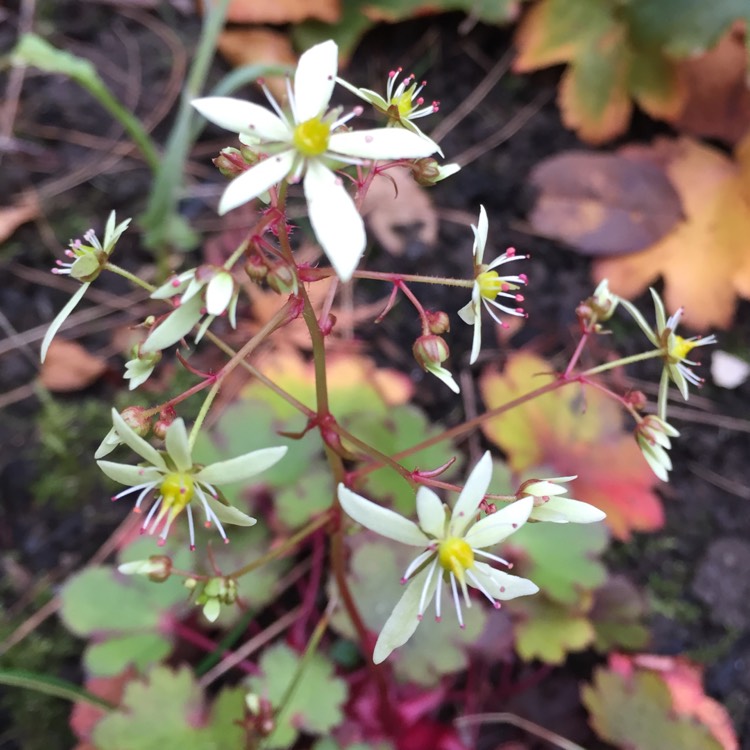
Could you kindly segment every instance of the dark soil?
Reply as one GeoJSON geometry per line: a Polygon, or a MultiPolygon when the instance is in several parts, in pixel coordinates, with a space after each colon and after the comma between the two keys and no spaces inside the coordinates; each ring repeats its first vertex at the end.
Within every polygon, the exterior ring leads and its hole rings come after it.
{"type": "MultiPolygon", "coordinates": [[[[750,496],[719,488],[707,472],[735,486],[748,485],[749,431],[686,419],[674,419],[682,433],[671,455],[676,468],[663,492],[668,524],[662,532],[613,547],[610,564],[647,590],[652,600],[653,653],[685,654],[705,664],[708,691],[728,707],[746,748],[750,748],[750,496]]],[[[492,92],[441,144],[448,160],[500,128],[545,91],[548,100],[514,136],[433,190],[438,207],[475,214],[483,203],[490,217],[490,236],[495,250],[512,245],[531,256],[527,324],[512,342],[515,347],[531,342],[547,356],[569,355],[576,331],[575,306],[593,290],[586,258],[522,230],[530,199],[525,177],[543,157],[583,145],[562,126],[554,100],[557,73],[520,78],[508,73],[492,92]]],[[[9,400],[0,423],[0,544],[4,568],[23,571],[8,577],[0,590],[2,606],[11,607],[45,577],[55,582],[88,558],[110,533],[121,514],[104,501],[97,480],[85,481],[86,493],[69,493],[61,504],[48,489],[40,502],[39,481],[64,463],[69,476],[86,475],[120,379],[115,375],[85,393],[59,398],[71,432],[62,435],[67,464],[41,437],[40,424],[49,425],[50,408],[32,394],[9,400]]],[[[114,208],[120,216],[137,216],[143,209],[150,175],[132,154],[79,186],[44,200],[45,223],[21,227],[0,252],[0,314],[6,332],[25,332],[50,320],[64,302],[64,292],[30,282],[16,271],[16,264],[45,271],[51,265],[52,235],[63,243],[114,208]]],[[[510,33],[480,25],[463,37],[454,31],[461,17],[446,16],[379,28],[367,36],[346,73],[352,82],[378,89],[387,71],[399,64],[429,78],[428,97],[441,99],[442,113],[449,114],[473,91],[492,64],[509,49],[510,33]]],[[[118,131],[90,97],[69,81],[27,74],[16,119],[14,148],[3,156],[3,191],[6,196],[71,171],[102,154],[39,129],[39,124],[112,139],[118,131]]],[[[94,60],[109,83],[126,101],[133,91],[132,76],[137,75],[137,111],[144,117],[162,97],[171,61],[163,45],[141,22],[122,16],[109,6],[70,1],[38,3],[39,31],[53,32],[52,41],[94,60]]],[[[597,747],[578,705],[578,688],[597,660],[581,655],[514,702],[531,718],[591,748],[597,747]]],[[[433,416],[452,424],[461,420],[460,403],[435,381],[424,379],[409,355],[417,324],[389,315],[381,325],[362,332],[385,352],[404,351],[388,361],[420,380],[417,399],[433,416]]],[[[438,249],[411,245],[398,265],[404,273],[466,274],[472,238],[466,228],[444,220],[438,249]]],[[[10,392],[32,381],[36,374],[38,339],[2,354],[0,390],[10,392]]],[[[729,415],[750,425],[750,382],[733,391],[706,386],[708,415],[729,415]]],[[[457,323],[450,335],[455,371],[467,366],[471,330],[457,323]]],[[[198,21],[172,12],[166,20],[189,50],[196,37],[198,21]]],[[[455,295],[437,286],[422,298],[426,306],[455,313],[455,295]]],[[[647,141],[665,128],[640,116],[625,139],[647,141]]],[[[37,747],[13,729],[0,726],[0,748],[37,747]]],[[[732,341],[750,346],[747,305],[741,307],[732,341]]],[[[0,47],[12,46],[16,15],[12,6],[0,31],[0,47]]],[[[70,747],[68,729],[61,724],[55,739],[48,734],[47,748],[70,747]]],[[[185,207],[200,218],[212,216],[195,192],[185,207]]],[[[150,258],[130,241],[127,263],[135,268],[150,258]]],[[[639,341],[634,330],[616,342],[621,352],[636,351],[639,341]]],[[[512,730],[491,730],[487,747],[519,736],[512,730]]],[[[75,661],[66,651],[58,661],[65,676],[76,678],[75,661]]],[[[107,328],[85,340],[94,349],[108,346],[107,328]]],[[[656,383],[659,370],[645,365],[631,374],[656,383]]],[[[384,253],[374,256],[374,268],[392,269],[392,259],[384,253]]],[[[17,704],[0,702],[12,727],[17,704]]],[[[102,288],[120,294],[124,289],[102,277],[102,288]]],[[[39,637],[54,638],[57,626],[48,624],[39,637]]],[[[503,354],[488,348],[485,361],[498,360],[503,354]]],[[[40,603],[42,592],[28,601],[27,613],[40,603]]],[[[4,630],[19,622],[19,608],[4,630]]],[[[168,119],[155,132],[164,137],[168,119]]]]}

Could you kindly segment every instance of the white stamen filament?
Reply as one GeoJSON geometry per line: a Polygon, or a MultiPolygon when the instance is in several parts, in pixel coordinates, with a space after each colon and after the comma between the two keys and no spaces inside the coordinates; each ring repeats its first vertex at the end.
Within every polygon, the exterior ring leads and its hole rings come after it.
{"type": "Polygon", "coordinates": [[[142,533],[146,531],[150,522],[157,510],[161,504],[163,497],[161,494],[154,503],[148,513],[141,527],[141,531],[142,533]]]}
{"type": "Polygon", "coordinates": [[[190,504],[188,504],[187,509],[188,524],[189,528],[190,546],[191,551],[195,551],[195,542],[194,521],[192,512],[192,508],[190,504]]]}
{"type": "Polygon", "coordinates": [[[474,586],[492,603],[495,608],[499,608],[499,603],[486,589],[476,576],[472,572],[471,570],[467,570],[466,573],[468,577],[471,581],[474,586]]]}
{"type": "Polygon", "coordinates": [[[510,568],[511,566],[510,562],[505,559],[490,553],[480,550],[472,548],[474,555],[484,557],[492,560],[501,564],[505,565],[510,568]]]}
{"type": "Polygon", "coordinates": [[[455,607],[459,624],[462,629],[465,627],[463,619],[460,600],[456,583],[456,579],[453,573],[450,574],[450,579],[454,602],[455,607]]]}
{"type": "Polygon", "coordinates": [[[435,618],[438,623],[441,619],[441,603],[442,581],[438,580],[437,584],[436,597],[436,604],[435,608],[436,614],[435,618]]]}
{"type": "Polygon", "coordinates": [[[438,565],[438,559],[436,557],[427,574],[421,593],[418,612],[418,617],[420,620],[423,616],[425,608],[425,604],[427,595],[433,576],[438,565]]]}

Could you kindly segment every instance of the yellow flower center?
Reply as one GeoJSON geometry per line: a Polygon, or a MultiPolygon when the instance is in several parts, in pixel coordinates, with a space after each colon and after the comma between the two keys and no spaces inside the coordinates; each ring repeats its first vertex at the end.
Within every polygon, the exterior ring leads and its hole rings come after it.
{"type": "Polygon", "coordinates": [[[163,497],[162,506],[162,510],[171,508],[173,517],[183,510],[191,500],[194,494],[194,481],[188,473],[172,472],[165,476],[160,486],[160,493],[163,497]]]}
{"type": "Polygon", "coordinates": [[[438,560],[443,569],[453,573],[461,584],[464,585],[464,571],[470,568],[474,565],[474,554],[470,546],[464,539],[456,537],[450,537],[438,543],[438,560]]]}
{"type": "Polygon", "coordinates": [[[416,87],[416,83],[403,92],[401,95],[392,99],[392,104],[395,104],[398,110],[398,113],[401,118],[407,118],[413,112],[413,104],[412,99],[413,93],[416,87]]]}
{"type": "Polygon", "coordinates": [[[319,156],[327,150],[329,141],[330,129],[330,125],[322,121],[319,117],[315,117],[297,125],[294,131],[293,140],[295,146],[298,151],[306,156],[311,157],[319,156]]]}
{"type": "Polygon", "coordinates": [[[696,342],[684,339],[684,338],[675,334],[673,345],[669,349],[669,357],[676,362],[683,360],[686,358],[695,346],[696,342]]]}
{"type": "Polygon", "coordinates": [[[477,275],[476,280],[479,286],[480,292],[483,298],[494,300],[502,289],[503,283],[499,276],[498,272],[492,270],[483,272],[477,275]]]}

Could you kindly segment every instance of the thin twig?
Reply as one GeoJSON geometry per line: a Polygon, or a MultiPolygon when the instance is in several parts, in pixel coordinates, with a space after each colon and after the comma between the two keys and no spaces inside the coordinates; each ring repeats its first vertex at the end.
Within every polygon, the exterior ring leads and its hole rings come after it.
{"type": "Polygon", "coordinates": [[[508,712],[500,712],[498,713],[487,713],[461,717],[457,718],[454,723],[458,729],[479,724],[509,724],[517,727],[564,750],[586,750],[582,746],[555,733],[529,720],[508,712]]]}

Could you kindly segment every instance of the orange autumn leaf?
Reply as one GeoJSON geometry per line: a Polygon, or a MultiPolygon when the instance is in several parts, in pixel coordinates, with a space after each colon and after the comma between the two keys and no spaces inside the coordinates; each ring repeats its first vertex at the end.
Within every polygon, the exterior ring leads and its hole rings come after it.
{"type": "MultiPolygon", "coordinates": [[[[621,414],[618,406],[598,390],[591,388],[582,391],[580,385],[572,384],[532,400],[484,423],[484,435],[506,453],[510,468],[518,474],[542,465],[561,476],[578,475],[571,489],[572,496],[594,505],[607,513],[606,521],[615,536],[621,539],[629,538],[631,531],[653,531],[662,527],[664,520],[662,505],[652,488],[656,481],[631,434],[623,431],[621,414]]],[[[529,353],[521,352],[511,355],[503,372],[492,369],[485,370],[480,380],[480,388],[486,407],[490,410],[528,393],[553,379],[552,366],[542,358],[529,353]]]]}
{"type": "Polygon", "coordinates": [[[259,24],[264,23],[273,24],[298,23],[308,19],[314,19],[328,23],[336,23],[340,18],[341,13],[340,0],[274,0],[270,2],[266,0],[231,0],[227,14],[227,21],[231,23],[252,23],[259,24]]]}
{"type": "Polygon", "coordinates": [[[640,252],[596,262],[592,271],[596,280],[608,279],[613,292],[627,298],[638,296],[660,276],[664,278],[664,301],[669,313],[674,313],[681,305],[685,307],[684,322],[698,331],[713,327],[727,328],[731,323],[736,305],[736,297],[750,298],[750,136],[738,145],[734,161],[718,150],[686,137],[675,140],[660,138],[652,146],[635,148],[640,157],[661,165],[680,196],[686,217],[665,237],[640,252]]]}
{"type": "Polygon", "coordinates": [[[519,51],[513,67],[517,72],[527,72],[558,64],[569,64],[562,78],[559,94],[559,104],[565,124],[576,131],[581,138],[592,143],[601,143],[623,133],[628,127],[634,101],[654,118],[674,118],[681,112],[687,92],[678,66],[658,49],[643,43],[615,4],[603,3],[598,0],[541,0],[527,13],[516,33],[515,44],[519,51]]]}

